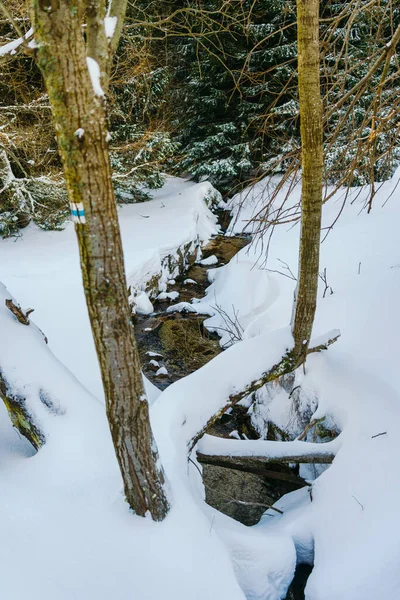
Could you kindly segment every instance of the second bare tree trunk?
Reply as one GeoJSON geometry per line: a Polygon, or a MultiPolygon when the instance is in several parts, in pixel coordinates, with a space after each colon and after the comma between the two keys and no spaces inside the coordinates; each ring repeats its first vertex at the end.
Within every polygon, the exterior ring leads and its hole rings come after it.
{"type": "Polygon", "coordinates": [[[322,205],[323,159],[322,132],[322,105],[320,91],[319,13],[319,0],[297,0],[298,53],[298,80],[302,152],[302,175],[301,228],[298,282],[295,295],[292,328],[295,345],[294,350],[298,366],[304,362],[310,340],[316,307],[319,271],[320,236],[322,205]]]}

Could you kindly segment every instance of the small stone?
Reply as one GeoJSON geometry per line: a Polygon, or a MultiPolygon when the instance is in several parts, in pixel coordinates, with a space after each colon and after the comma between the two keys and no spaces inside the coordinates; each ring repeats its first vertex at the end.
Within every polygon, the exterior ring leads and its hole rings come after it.
{"type": "Polygon", "coordinates": [[[212,255],[199,261],[199,264],[203,266],[209,266],[214,265],[218,263],[218,258],[214,255],[212,255]]]}
{"type": "Polygon", "coordinates": [[[164,367],[160,367],[155,374],[156,377],[166,377],[168,376],[168,372],[166,368],[164,367]]]}
{"type": "Polygon", "coordinates": [[[155,371],[159,370],[160,365],[159,364],[156,360],[150,360],[149,363],[149,368],[155,371]]]}

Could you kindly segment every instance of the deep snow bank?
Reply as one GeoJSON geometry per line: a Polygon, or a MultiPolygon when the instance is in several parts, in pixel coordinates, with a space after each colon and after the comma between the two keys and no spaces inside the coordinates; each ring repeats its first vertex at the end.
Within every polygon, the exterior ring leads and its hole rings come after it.
{"type": "MultiPolygon", "coordinates": [[[[313,484],[312,501],[307,491],[296,492],[276,504],[286,512],[282,518],[269,511],[257,528],[267,535],[290,535],[296,544],[299,560],[312,561],[315,554],[315,566],[306,590],[306,600],[371,600],[400,597],[400,579],[397,566],[400,560],[397,508],[400,500],[400,486],[396,480],[397,459],[400,449],[400,383],[398,377],[398,342],[400,334],[400,315],[398,309],[400,282],[398,234],[400,223],[400,169],[391,181],[384,183],[377,194],[370,215],[363,208],[369,192],[368,188],[351,190],[341,217],[321,246],[321,272],[325,269],[330,289],[323,298],[325,286],[321,280],[314,332],[316,336],[334,327],[340,328],[343,337],[325,354],[309,357],[306,377],[299,373],[297,381],[310,398],[317,398],[319,405],[313,419],[328,415],[342,432],[337,441],[341,445],[333,465],[313,484]]],[[[244,249],[227,266],[213,272],[214,281],[204,302],[213,294],[227,313],[241,321],[244,339],[261,336],[289,322],[295,281],[289,278],[287,266],[296,276],[299,225],[277,226],[271,241],[267,264],[260,255],[260,245],[244,249]],[[255,270],[261,270],[256,301],[251,305],[247,291],[252,285],[255,270]]],[[[266,191],[259,184],[253,193],[248,191],[232,200],[233,221],[231,231],[249,230],[249,220],[260,210],[266,191]]],[[[323,227],[328,227],[335,219],[346,195],[343,189],[324,206],[323,227]]],[[[281,418],[289,429],[291,417],[287,393],[281,392],[281,418]]],[[[225,326],[219,312],[209,322],[213,328],[225,326]]],[[[296,185],[289,201],[294,204],[300,199],[300,186],[296,185]]],[[[270,416],[276,418],[279,408],[275,402],[270,416]]],[[[285,191],[276,200],[278,206],[285,191]]]]}
{"type": "Polygon", "coordinates": [[[228,555],[216,534],[210,531],[209,522],[192,501],[174,506],[165,521],[160,524],[136,516],[129,511],[122,494],[122,483],[113,449],[104,408],[57,359],[46,344],[42,334],[32,322],[29,326],[21,325],[4,304],[5,299],[12,298],[4,286],[0,283],[0,368],[14,394],[24,397],[31,413],[47,439],[45,444],[36,455],[30,446],[14,432],[2,402],[0,406],[0,477],[2,493],[0,499],[1,561],[0,596],[9,600],[20,600],[26,596],[35,600],[85,600],[92,598],[98,600],[137,598],[151,600],[166,596],[179,600],[202,600],[216,596],[223,600],[243,600],[228,555]]]}
{"type": "MultiPolygon", "coordinates": [[[[396,480],[397,458],[400,451],[400,384],[397,374],[398,361],[400,277],[398,242],[400,223],[400,169],[390,182],[383,183],[375,197],[372,212],[368,215],[364,209],[369,190],[360,188],[350,190],[340,218],[321,246],[321,272],[325,270],[329,290],[321,279],[314,333],[316,337],[335,327],[341,329],[342,337],[326,354],[309,357],[306,374],[297,373],[296,385],[300,384],[311,406],[319,405],[312,418],[326,417],[342,432],[336,441],[337,455],[332,465],[313,483],[311,495],[306,489],[290,495],[276,505],[286,513],[281,517],[268,511],[261,524],[252,529],[264,533],[269,539],[293,540],[299,561],[316,562],[306,590],[306,600],[371,600],[400,597],[400,579],[397,566],[400,560],[397,508],[400,501],[400,485],[396,480]]],[[[170,418],[176,432],[180,415],[182,432],[199,417],[214,407],[210,400],[220,393],[220,399],[241,383],[245,373],[264,359],[268,362],[271,350],[279,348],[274,331],[287,326],[290,320],[297,267],[299,225],[292,224],[275,227],[266,262],[261,250],[267,246],[267,237],[240,251],[227,266],[210,271],[211,286],[202,302],[192,304],[193,310],[213,315],[206,323],[210,328],[223,333],[222,343],[232,343],[226,321],[238,322],[243,340],[198,372],[171,387],[158,398],[155,409],[167,401],[171,408],[170,418]],[[203,406],[195,413],[190,408],[190,400],[203,406]]],[[[274,579],[273,561],[253,573],[250,589],[246,580],[246,552],[243,545],[236,555],[238,578],[249,599],[279,600],[285,592],[285,578],[265,595],[264,583],[274,579]]],[[[265,182],[233,199],[231,232],[252,231],[251,218],[260,212],[268,192],[265,182]]],[[[273,419],[290,431],[294,422],[289,394],[282,389],[278,395],[265,396],[263,420],[273,419]]],[[[341,189],[324,207],[323,227],[328,228],[335,220],[342,207],[346,191],[341,189]]],[[[217,530],[220,524],[226,526],[227,518],[205,507],[217,530]]],[[[284,572],[291,560],[290,552],[282,551],[279,571],[284,572]]],[[[301,189],[298,183],[288,200],[293,206],[299,201],[301,189]]],[[[279,206],[287,190],[283,189],[275,204],[279,206]]],[[[237,454],[242,442],[231,440],[237,454]]],[[[250,444],[252,453],[257,447],[255,442],[250,444]]]]}
{"type": "MultiPolygon", "coordinates": [[[[0,366],[13,390],[26,398],[46,436],[46,445],[37,453],[13,430],[4,406],[0,402],[0,477],[2,492],[0,500],[1,561],[0,596],[10,600],[19,600],[28,596],[34,600],[140,599],[151,600],[167,596],[176,600],[203,600],[215,597],[232,600],[243,600],[228,553],[197,505],[188,501],[173,508],[165,521],[159,525],[130,513],[123,497],[122,483],[109,432],[104,407],[53,354],[54,349],[92,389],[101,393],[99,375],[83,298],[75,237],[71,226],[63,232],[42,232],[31,225],[21,239],[0,241],[1,275],[23,307],[34,306],[38,324],[49,337],[48,347],[36,325],[22,326],[5,306],[4,299],[12,297],[4,286],[0,285],[0,366]],[[43,400],[42,389],[52,401],[51,410],[43,400]]],[[[216,231],[215,220],[203,201],[210,188],[207,184],[195,185],[174,179],[152,202],[123,208],[120,213],[128,273],[131,265],[153,275],[169,252],[175,252],[182,244],[203,242],[216,231]],[[158,261],[148,260],[149,253],[160,256],[158,261]]]]}

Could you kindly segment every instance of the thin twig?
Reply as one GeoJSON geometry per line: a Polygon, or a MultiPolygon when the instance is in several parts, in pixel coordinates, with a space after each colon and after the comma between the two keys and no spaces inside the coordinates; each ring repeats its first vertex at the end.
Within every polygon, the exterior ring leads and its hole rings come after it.
{"type": "Polygon", "coordinates": [[[324,421],[325,419],[325,417],[321,417],[323,418],[313,420],[307,425],[302,433],[298,436],[297,440],[302,441],[306,436],[309,431],[318,424],[324,421]]]}
{"type": "Polygon", "coordinates": [[[371,435],[371,439],[377,438],[377,437],[387,434],[387,432],[385,431],[383,432],[381,432],[372,436],[371,435]]]}
{"type": "Polygon", "coordinates": [[[363,511],[364,509],[363,503],[362,505],[361,503],[353,494],[352,496],[355,500],[360,506],[363,511]]]}

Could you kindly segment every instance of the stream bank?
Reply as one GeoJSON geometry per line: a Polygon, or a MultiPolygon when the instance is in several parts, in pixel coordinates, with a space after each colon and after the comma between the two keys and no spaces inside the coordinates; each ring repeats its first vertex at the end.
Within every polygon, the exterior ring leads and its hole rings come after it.
{"type": "Polygon", "coordinates": [[[161,293],[153,302],[154,312],[149,315],[134,314],[134,329],[143,371],[146,377],[162,391],[175,381],[197,370],[222,351],[217,334],[208,332],[203,323],[207,316],[195,313],[179,312],[167,312],[168,305],[177,301],[190,303],[194,298],[202,299],[209,284],[207,273],[211,265],[203,264],[208,259],[212,261],[212,268],[220,267],[229,262],[233,256],[250,242],[249,236],[229,236],[217,235],[203,248],[202,261],[193,263],[186,271],[168,282],[167,292],[161,293]]]}
{"type": "MultiPolygon", "coordinates": [[[[154,312],[149,315],[138,314],[134,316],[135,331],[143,372],[152,383],[162,390],[181,378],[199,369],[222,351],[217,334],[209,332],[203,324],[209,315],[187,312],[167,312],[168,306],[177,302],[191,302],[193,298],[203,298],[209,285],[208,268],[220,267],[229,262],[234,255],[251,241],[249,237],[217,235],[204,247],[202,254],[202,261],[193,263],[187,270],[168,282],[167,292],[162,293],[152,301],[154,312]]],[[[285,476],[298,474],[298,466],[293,468],[282,464],[269,465],[269,470],[277,475],[271,478],[254,473],[202,464],[202,472],[206,502],[223,513],[248,526],[258,523],[265,510],[287,493],[298,489],[299,485],[285,480],[285,476]]],[[[225,414],[207,432],[216,436],[244,439],[256,439],[260,436],[253,426],[247,407],[236,406],[225,414]]],[[[285,600],[303,600],[305,586],[312,567],[299,564],[285,600]]]]}

